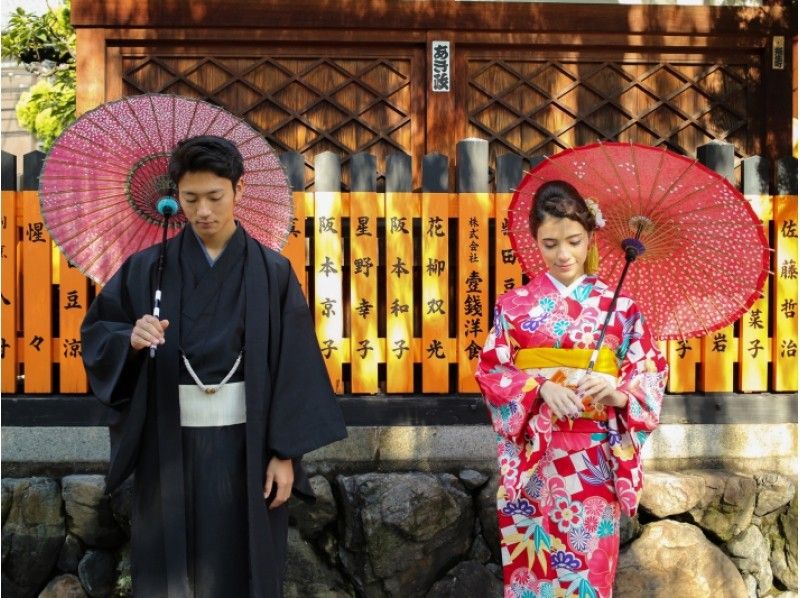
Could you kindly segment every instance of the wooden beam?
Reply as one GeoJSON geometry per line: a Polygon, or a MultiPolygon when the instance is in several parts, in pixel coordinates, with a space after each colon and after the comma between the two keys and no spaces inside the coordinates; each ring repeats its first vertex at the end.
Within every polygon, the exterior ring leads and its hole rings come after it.
{"type": "MultiPolygon", "coordinates": [[[[428,32],[421,30],[370,30],[366,29],[342,31],[327,29],[262,28],[258,29],[234,28],[121,28],[106,29],[108,43],[125,47],[126,52],[142,51],[155,45],[168,46],[171,51],[186,53],[236,54],[262,48],[265,43],[277,44],[289,50],[318,52],[330,49],[330,45],[340,48],[343,38],[349,43],[366,44],[376,43],[392,45],[391,51],[396,54],[398,47],[425,43],[428,32]],[[225,42],[227,46],[220,46],[218,42],[225,42]]],[[[756,31],[735,36],[687,31],[669,33],[633,33],[625,31],[606,32],[593,30],[560,32],[546,31],[508,32],[452,29],[449,35],[457,42],[494,50],[502,46],[505,50],[518,46],[553,46],[569,55],[572,47],[580,46],[581,50],[607,49],[612,52],[622,52],[634,46],[638,51],[657,52],[665,50],[697,55],[701,49],[705,56],[710,49],[725,57],[731,49],[745,50],[766,47],[772,41],[768,31],[756,31]]],[[[368,51],[382,51],[378,45],[368,51]]],[[[529,54],[530,49],[519,51],[529,54]]]]}
{"type": "Polygon", "coordinates": [[[227,0],[174,0],[167,2],[160,0],[72,0],[72,22],[77,27],[206,27],[212,20],[217,27],[241,27],[260,29],[267,23],[273,28],[307,29],[312,28],[375,29],[377,24],[385,24],[393,30],[430,30],[439,29],[513,31],[542,31],[563,32],[592,30],[605,32],[658,33],[669,35],[678,32],[709,33],[739,35],[767,31],[791,33],[796,22],[796,6],[769,5],[760,7],[619,5],[511,3],[507,2],[479,3],[450,1],[338,0],[274,0],[266,4],[260,0],[238,0],[235,4],[227,0]]]}

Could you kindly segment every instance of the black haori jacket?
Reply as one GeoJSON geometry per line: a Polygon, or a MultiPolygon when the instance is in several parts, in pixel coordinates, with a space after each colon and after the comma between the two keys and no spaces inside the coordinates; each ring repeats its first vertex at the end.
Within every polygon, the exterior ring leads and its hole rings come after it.
{"type": "MultiPolygon", "coordinates": [[[[149,359],[147,350],[133,352],[129,338],[135,321],[152,310],[159,245],[131,255],[92,303],[81,328],[83,358],[92,388],[98,399],[114,409],[110,428],[111,454],[106,491],[111,492],[135,471],[132,511],[132,560],[134,588],[163,588],[163,595],[171,597],[189,596],[180,414],[178,401],[181,274],[179,260],[180,245],[189,233],[186,229],[167,243],[160,317],[169,321],[164,344],[158,347],[155,359],[149,359]]],[[[268,511],[262,494],[267,463],[273,455],[295,460],[294,493],[313,499],[313,493],[300,463],[302,455],[347,436],[342,414],[334,396],[314,332],[310,311],[288,260],[246,235],[244,372],[246,395],[246,464],[249,526],[250,592],[253,598],[281,597],[288,521],[284,507],[268,511]]]]}

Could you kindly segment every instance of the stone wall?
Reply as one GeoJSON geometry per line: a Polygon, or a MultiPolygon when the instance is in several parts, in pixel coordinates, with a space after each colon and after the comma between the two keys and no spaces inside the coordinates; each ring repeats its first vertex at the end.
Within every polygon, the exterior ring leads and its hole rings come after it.
{"type": "MultiPolygon", "coordinates": [[[[405,597],[502,597],[502,586],[494,503],[496,481],[491,470],[465,469],[451,472],[319,472],[310,479],[319,499],[313,507],[293,500],[290,506],[289,564],[285,586],[286,597],[400,596],[405,597]]],[[[614,594],[618,597],[665,596],[797,596],[797,511],[796,480],[777,474],[740,474],[719,470],[648,472],[640,516],[623,521],[621,553],[614,594]]],[[[2,479],[2,593],[4,597],[123,596],[130,595],[129,548],[130,483],[112,497],[105,496],[102,475],[71,475],[58,479],[43,477],[2,479]]]]}

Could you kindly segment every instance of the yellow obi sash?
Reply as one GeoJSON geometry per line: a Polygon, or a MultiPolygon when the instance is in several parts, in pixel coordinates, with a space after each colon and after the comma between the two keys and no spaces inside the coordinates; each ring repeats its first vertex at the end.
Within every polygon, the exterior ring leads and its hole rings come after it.
{"type": "MultiPolygon", "coordinates": [[[[515,356],[515,366],[520,369],[535,369],[561,367],[580,369],[587,369],[592,352],[592,349],[567,349],[546,347],[544,348],[530,348],[520,349],[515,356]]],[[[604,347],[600,349],[594,371],[618,377],[619,373],[619,368],[615,354],[611,349],[604,347]]]]}
{"type": "MultiPolygon", "coordinates": [[[[544,347],[542,348],[530,348],[520,349],[515,356],[515,366],[521,370],[536,369],[556,369],[549,377],[551,381],[573,388],[577,381],[576,377],[580,372],[565,372],[559,369],[584,371],[588,366],[592,353],[592,349],[568,349],[544,347]]],[[[614,352],[610,349],[603,347],[600,351],[593,371],[618,378],[620,370],[614,352]]],[[[583,402],[586,409],[579,417],[588,419],[603,420],[608,418],[606,410],[597,411],[591,408],[591,397],[583,397],[583,402]]]]}

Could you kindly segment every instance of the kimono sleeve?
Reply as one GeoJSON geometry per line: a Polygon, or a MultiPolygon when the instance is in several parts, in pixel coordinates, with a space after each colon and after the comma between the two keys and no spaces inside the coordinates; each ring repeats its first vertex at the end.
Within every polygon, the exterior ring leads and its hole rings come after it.
{"type": "Polygon", "coordinates": [[[109,281],[98,296],[93,300],[81,325],[82,357],[91,388],[98,399],[105,404],[116,407],[120,406],[128,402],[132,396],[137,379],[142,367],[144,351],[134,351],[130,344],[130,337],[137,316],[133,313],[125,286],[128,269],[126,263],[109,281]]]}
{"type": "Polygon", "coordinates": [[[346,437],[347,433],[342,412],[333,391],[327,371],[321,354],[308,305],[293,271],[289,268],[289,279],[281,307],[281,320],[277,370],[273,375],[274,382],[269,417],[268,450],[282,458],[298,458],[311,451],[346,437]]]}
{"type": "Polygon", "coordinates": [[[646,434],[656,428],[658,424],[666,384],[668,368],[667,362],[655,344],[642,314],[633,301],[624,316],[625,324],[623,347],[627,347],[621,364],[619,390],[628,396],[628,402],[624,413],[619,413],[623,418],[623,423],[631,433],[638,432],[639,445],[646,434]]]}
{"type": "Polygon", "coordinates": [[[494,325],[488,336],[479,358],[475,375],[489,410],[494,430],[500,435],[513,441],[517,441],[528,421],[532,407],[538,396],[539,385],[541,381],[514,366],[514,357],[519,349],[519,345],[508,332],[512,325],[499,300],[494,313],[494,325]]]}

